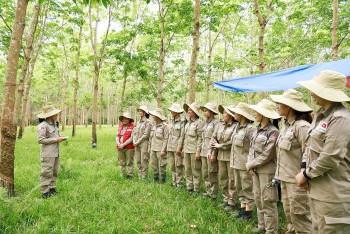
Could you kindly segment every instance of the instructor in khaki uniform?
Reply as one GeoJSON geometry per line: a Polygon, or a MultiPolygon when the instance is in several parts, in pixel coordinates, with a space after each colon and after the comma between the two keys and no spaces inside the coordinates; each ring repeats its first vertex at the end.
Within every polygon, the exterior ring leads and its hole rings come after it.
{"type": "Polygon", "coordinates": [[[297,82],[312,92],[312,96],[316,104],[322,107],[316,112],[307,137],[306,149],[303,156],[302,171],[296,175],[296,180],[298,185],[305,188],[309,187],[309,202],[312,219],[312,232],[315,234],[346,234],[350,232],[350,111],[340,103],[344,101],[350,102],[350,98],[343,92],[346,82],[346,77],[341,73],[329,70],[325,70],[316,75],[312,80],[297,82]]]}
{"type": "Polygon", "coordinates": [[[185,168],[186,188],[188,192],[193,193],[191,192],[199,193],[201,185],[201,159],[200,155],[202,144],[202,134],[204,122],[199,118],[199,106],[195,103],[189,104],[191,105],[185,104],[183,106],[188,115],[188,120],[185,126],[185,129],[183,135],[183,144],[184,162],[185,168]]]}
{"type": "Polygon", "coordinates": [[[133,143],[135,147],[135,155],[136,161],[138,168],[139,178],[145,181],[148,177],[149,154],[148,150],[149,138],[151,130],[152,125],[148,118],[149,118],[149,115],[147,106],[143,105],[137,109],[140,119],[136,126],[133,130],[132,136],[133,140],[133,143]]]}
{"type": "Polygon", "coordinates": [[[293,89],[291,89],[284,92],[283,95],[270,95],[271,99],[278,104],[279,108],[278,109],[279,115],[284,117],[284,124],[277,141],[277,167],[275,175],[275,179],[281,180],[282,201],[285,214],[288,222],[287,233],[311,233],[311,218],[308,202],[307,189],[297,186],[295,182],[295,175],[300,171],[300,167],[302,160],[302,156],[305,149],[305,142],[308,130],[312,119],[310,113],[313,110],[303,102],[303,94],[293,89]]]}
{"type": "Polygon", "coordinates": [[[171,121],[169,125],[169,135],[167,145],[167,152],[168,160],[172,174],[172,185],[179,188],[183,186],[183,173],[184,169],[183,160],[183,155],[181,154],[182,148],[182,141],[183,141],[181,137],[184,130],[184,122],[181,118],[180,114],[184,112],[183,108],[178,104],[175,103],[168,109],[171,113],[172,117],[171,121]]]}
{"type": "Polygon", "coordinates": [[[266,99],[262,99],[257,105],[247,105],[256,112],[255,120],[260,123],[253,135],[247,163],[246,166],[247,171],[253,176],[253,188],[256,206],[257,206],[258,220],[258,228],[252,230],[253,233],[259,233],[264,232],[269,234],[271,233],[278,234],[278,215],[277,204],[278,198],[277,185],[273,181],[276,169],[276,149],[275,145],[279,134],[277,121],[280,117],[276,110],[276,104],[266,99]]]}
{"type": "Polygon", "coordinates": [[[230,159],[231,149],[232,143],[231,138],[234,131],[238,124],[234,120],[234,114],[225,107],[219,104],[219,111],[223,116],[224,122],[218,124],[218,126],[213,136],[211,141],[211,145],[217,153],[217,157],[219,169],[219,176],[224,200],[222,204],[225,210],[230,211],[234,209],[236,205],[237,193],[234,182],[234,175],[233,168],[230,167],[230,159]]]}
{"type": "Polygon", "coordinates": [[[166,150],[168,137],[169,133],[167,124],[165,122],[166,118],[163,114],[162,109],[158,108],[154,111],[149,112],[153,117],[155,122],[152,128],[150,138],[150,146],[149,148],[150,152],[152,169],[154,174],[154,181],[159,183],[159,175],[160,177],[160,182],[165,184],[166,178],[166,173],[167,157],[166,150]]]}
{"type": "Polygon", "coordinates": [[[40,189],[42,194],[42,198],[47,198],[51,196],[56,195],[56,191],[55,184],[58,172],[59,160],[59,143],[66,140],[68,138],[59,136],[59,130],[56,124],[58,118],[58,114],[63,110],[57,110],[53,105],[49,105],[42,108],[42,112],[37,117],[40,119],[45,119],[38,126],[38,143],[41,144],[40,155],[41,166],[40,183],[40,189]]]}
{"type": "Polygon", "coordinates": [[[218,195],[218,163],[215,156],[212,157],[213,149],[210,144],[211,139],[214,132],[219,122],[215,117],[218,113],[216,104],[210,103],[206,103],[205,105],[200,107],[203,112],[206,119],[203,129],[203,133],[202,137],[203,141],[200,156],[201,156],[202,170],[203,179],[204,179],[206,187],[206,193],[203,195],[216,199],[218,195]]]}

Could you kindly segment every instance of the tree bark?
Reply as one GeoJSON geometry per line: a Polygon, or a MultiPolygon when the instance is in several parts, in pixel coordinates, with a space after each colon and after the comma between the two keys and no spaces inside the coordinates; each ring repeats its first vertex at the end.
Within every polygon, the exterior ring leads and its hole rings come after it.
{"type": "Polygon", "coordinates": [[[100,99],[100,112],[99,110],[100,116],[100,121],[99,126],[100,130],[102,128],[103,120],[103,87],[101,88],[100,99]]]}
{"type": "Polygon", "coordinates": [[[338,0],[333,0],[333,19],[331,28],[332,40],[332,60],[334,61],[338,60],[338,51],[339,45],[337,41],[337,33],[338,15],[338,8],[339,8],[338,4],[338,0]]]}
{"type": "Polygon", "coordinates": [[[208,43],[209,45],[208,52],[208,71],[207,75],[206,90],[206,102],[209,102],[210,98],[210,83],[212,70],[211,66],[212,58],[212,48],[213,48],[211,36],[211,31],[209,27],[208,43]]]}
{"type": "Polygon", "coordinates": [[[0,154],[0,186],[5,188],[7,191],[9,196],[15,196],[14,185],[14,156],[16,132],[16,124],[14,121],[14,110],[16,90],[16,81],[18,66],[19,55],[21,47],[21,42],[24,30],[26,13],[28,4],[28,0],[18,0],[16,10],[15,17],[7,61],[7,65],[4,88],[4,99],[1,115],[1,131],[0,154]]]}
{"type": "Polygon", "coordinates": [[[159,18],[161,22],[161,32],[160,39],[159,58],[159,70],[157,86],[157,95],[156,99],[157,103],[157,107],[161,107],[162,99],[162,94],[164,82],[164,73],[165,53],[165,46],[164,48],[165,40],[165,6],[159,1],[158,0],[159,10],[159,18]]]}
{"type": "Polygon", "coordinates": [[[199,23],[200,17],[200,0],[195,0],[194,12],[194,16],[193,20],[194,24],[193,35],[193,42],[191,58],[190,67],[189,88],[189,95],[188,99],[190,103],[195,102],[196,98],[196,73],[197,63],[199,48],[199,41],[200,31],[199,33],[200,25],[200,21],[199,23]]]}

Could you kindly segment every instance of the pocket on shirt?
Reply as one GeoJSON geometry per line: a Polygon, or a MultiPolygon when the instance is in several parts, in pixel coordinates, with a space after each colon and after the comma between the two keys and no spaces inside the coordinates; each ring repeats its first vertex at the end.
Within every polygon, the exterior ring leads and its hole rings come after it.
{"type": "Polygon", "coordinates": [[[197,134],[196,131],[192,130],[189,130],[187,133],[188,136],[196,137],[197,134]]]}
{"type": "Polygon", "coordinates": [[[282,139],[278,144],[278,146],[282,149],[289,151],[291,148],[292,143],[291,141],[286,139],[282,139]]]}
{"type": "Polygon", "coordinates": [[[156,130],[155,133],[156,138],[161,139],[163,139],[163,130],[162,129],[160,130],[156,130]]]}
{"type": "Polygon", "coordinates": [[[234,142],[234,145],[238,146],[243,147],[244,143],[244,140],[239,138],[236,138],[235,136],[234,140],[233,144],[234,142]]]}

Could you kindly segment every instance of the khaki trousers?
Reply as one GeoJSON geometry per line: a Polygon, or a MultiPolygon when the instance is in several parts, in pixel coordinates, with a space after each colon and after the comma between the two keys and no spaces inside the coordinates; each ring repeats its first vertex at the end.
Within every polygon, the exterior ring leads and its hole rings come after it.
{"type": "Polygon", "coordinates": [[[120,149],[122,150],[118,150],[118,158],[119,164],[121,167],[121,176],[125,176],[127,173],[127,175],[132,177],[134,172],[134,156],[135,150],[133,149],[120,149]]]}
{"type": "Polygon", "coordinates": [[[312,198],[309,198],[309,202],[312,220],[312,234],[346,234],[350,233],[350,202],[338,203],[325,202],[316,200],[312,198]]]}
{"type": "Polygon", "coordinates": [[[173,151],[168,151],[167,153],[168,163],[169,163],[172,176],[172,185],[175,186],[176,186],[176,162],[175,162],[177,157],[176,153],[173,151]]]}
{"type": "Polygon", "coordinates": [[[40,183],[40,189],[42,193],[44,193],[49,192],[50,188],[55,188],[55,184],[58,172],[59,161],[59,157],[42,157],[41,159],[40,157],[41,164],[40,183]]]}
{"type": "Polygon", "coordinates": [[[312,227],[310,211],[308,199],[307,190],[297,186],[295,183],[291,183],[282,181],[281,183],[282,199],[284,211],[288,222],[287,233],[311,233],[311,227],[312,227]]]}
{"type": "Polygon", "coordinates": [[[248,206],[252,208],[253,208],[255,204],[254,202],[253,185],[253,181],[252,176],[250,176],[248,172],[245,170],[234,169],[235,187],[236,187],[240,203],[248,206]]]}
{"type": "Polygon", "coordinates": [[[192,190],[192,189],[196,192],[200,192],[201,180],[201,160],[195,160],[195,153],[185,153],[184,156],[185,173],[186,181],[186,186],[187,190],[192,190]]]}
{"type": "Polygon", "coordinates": [[[160,154],[162,153],[159,151],[151,151],[151,163],[152,169],[154,174],[166,175],[167,157],[166,155],[162,157],[160,154]]]}
{"type": "Polygon", "coordinates": [[[135,156],[138,169],[139,178],[143,179],[147,179],[148,177],[149,156],[148,149],[148,141],[144,141],[139,145],[135,147],[135,156]]]}
{"type": "Polygon", "coordinates": [[[206,188],[206,192],[207,194],[212,196],[215,197],[218,195],[218,189],[219,185],[218,178],[218,161],[212,162],[207,158],[205,157],[201,157],[202,161],[202,174],[205,181],[206,188]]]}
{"type": "Polygon", "coordinates": [[[176,172],[176,185],[179,189],[180,188],[183,186],[184,178],[184,158],[175,154],[175,158],[176,172]]]}
{"type": "Polygon", "coordinates": [[[264,229],[265,229],[266,233],[278,233],[278,212],[277,207],[278,195],[277,188],[268,187],[270,183],[274,177],[274,174],[270,174],[256,173],[253,177],[253,188],[256,206],[257,206],[258,220],[258,227],[264,229]]]}
{"type": "Polygon", "coordinates": [[[224,202],[226,202],[233,207],[236,203],[237,195],[237,191],[234,182],[234,173],[233,168],[230,167],[230,161],[223,161],[219,160],[219,174],[220,182],[222,189],[222,193],[224,198],[224,202]]]}
{"type": "Polygon", "coordinates": [[[206,189],[206,193],[209,194],[211,194],[210,188],[209,173],[209,165],[207,157],[201,156],[201,161],[202,169],[201,167],[202,172],[202,176],[204,180],[206,189]]]}

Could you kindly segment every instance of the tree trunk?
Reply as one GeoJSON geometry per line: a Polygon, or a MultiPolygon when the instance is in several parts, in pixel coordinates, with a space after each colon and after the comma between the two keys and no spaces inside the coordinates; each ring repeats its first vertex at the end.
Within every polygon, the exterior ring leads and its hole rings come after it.
{"type": "Polygon", "coordinates": [[[337,33],[338,15],[338,8],[339,8],[338,4],[338,0],[333,0],[333,19],[331,28],[332,40],[332,60],[334,61],[338,60],[338,51],[339,45],[337,42],[337,33]]]}
{"type": "Polygon", "coordinates": [[[81,42],[83,25],[80,25],[80,28],[78,40],[78,49],[76,59],[76,66],[75,73],[76,77],[74,85],[74,89],[73,104],[73,122],[72,133],[72,137],[76,136],[76,132],[77,116],[77,96],[79,88],[79,63],[81,46],[81,42]]]}
{"type": "Polygon", "coordinates": [[[161,29],[159,55],[159,70],[157,86],[157,95],[156,99],[157,103],[157,107],[161,107],[162,101],[162,94],[164,82],[164,73],[165,53],[165,27],[165,21],[164,17],[165,13],[165,6],[161,3],[158,0],[159,8],[159,16],[161,23],[161,29]]]}
{"type": "Polygon", "coordinates": [[[211,31],[209,27],[209,32],[208,39],[209,43],[208,54],[208,69],[206,85],[206,102],[209,102],[210,98],[210,83],[212,70],[211,66],[212,56],[212,46],[211,31]]]}
{"type": "Polygon", "coordinates": [[[18,82],[17,94],[16,97],[14,113],[13,114],[15,119],[14,120],[16,124],[18,119],[20,122],[24,117],[25,116],[21,116],[21,118],[18,118],[19,111],[21,107],[24,90],[24,84],[28,73],[28,69],[30,61],[32,56],[33,50],[33,45],[34,37],[37,26],[38,20],[40,13],[40,8],[41,8],[39,3],[36,3],[34,7],[34,11],[30,24],[30,28],[28,34],[26,38],[26,45],[24,57],[24,61],[22,65],[22,69],[19,81],[18,82]]]}
{"type": "Polygon", "coordinates": [[[6,188],[9,196],[15,196],[14,185],[14,156],[16,132],[16,124],[14,121],[14,110],[16,90],[16,81],[18,66],[19,55],[21,47],[21,42],[24,30],[26,13],[28,4],[28,0],[18,0],[16,10],[11,39],[7,61],[7,67],[5,79],[3,105],[1,115],[1,130],[0,153],[0,186],[6,188]]]}
{"type": "Polygon", "coordinates": [[[199,41],[200,31],[199,33],[200,25],[200,21],[199,23],[200,17],[200,0],[195,0],[194,12],[194,16],[193,20],[194,24],[193,35],[193,42],[191,58],[190,67],[189,88],[189,95],[188,99],[190,103],[195,102],[196,98],[196,73],[197,61],[199,49],[199,41]]]}
{"type": "Polygon", "coordinates": [[[103,87],[101,88],[100,99],[100,112],[99,110],[100,116],[100,121],[99,126],[100,130],[102,128],[103,120],[103,87]]]}

